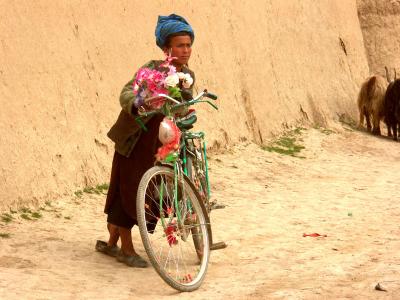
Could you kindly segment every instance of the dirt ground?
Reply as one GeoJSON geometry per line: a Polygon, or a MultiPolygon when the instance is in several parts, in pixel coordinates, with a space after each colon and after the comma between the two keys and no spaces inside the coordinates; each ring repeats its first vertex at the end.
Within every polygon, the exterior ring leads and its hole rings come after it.
{"type": "MultiPolygon", "coordinates": [[[[10,212],[11,222],[0,221],[0,295],[0,299],[163,299],[323,299],[400,299],[400,203],[398,195],[400,186],[400,145],[386,138],[379,138],[338,125],[334,132],[317,129],[302,130],[301,143],[306,148],[299,153],[305,159],[266,151],[254,144],[240,144],[220,154],[213,154],[210,160],[214,199],[227,207],[212,212],[213,230],[216,239],[227,241],[228,248],[213,252],[205,281],[198,291],[188,294],[179,294],[164,283],[152,268],[140,269],[128,268],[111,258],[94,251],[95,240],[106,238],[105,216],[103,210],[105,196],[85,193],[81,197],[71,196],[49,202],[39,211],[41,217],[27,210],[24,215],[37,220],[23,220],[22,211],[10,212]],[[319,233],[327,237],[303,237],[304,233],[319,233]],[[378,282],[386,291],[374,290],[378,282]]],[[[137,229],[133,232],[136,249],[145,256],[137,229]]]]}

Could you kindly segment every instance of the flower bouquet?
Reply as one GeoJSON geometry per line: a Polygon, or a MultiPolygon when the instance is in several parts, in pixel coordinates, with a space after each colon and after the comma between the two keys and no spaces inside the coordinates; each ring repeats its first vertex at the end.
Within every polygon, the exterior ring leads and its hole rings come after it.
{"type": "Polygon", "coordinates": [[[184,88],[189,88],[193,83],[193,78],[188,74],[176,71],[176,68],[170,63],[177,58],[168,56],[163,64],[161,64],[158,70],[149,68],[143,68],[139,69],[133,84],[133,91],[135,96],[136,96],[134,104],[137,107],[147,106],[151,109],[159,109],[164,103],[166,98],[158,97],[159,94],[165,94],[173,98],[182,99],[179,83],[181,82],[184,88]]]}

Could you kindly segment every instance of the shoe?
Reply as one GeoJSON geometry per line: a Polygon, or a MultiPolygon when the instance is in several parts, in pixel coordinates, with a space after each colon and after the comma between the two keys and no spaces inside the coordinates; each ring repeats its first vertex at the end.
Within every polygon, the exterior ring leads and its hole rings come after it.
{"type": "Polygon", "coordinates": [[[138,255],[134,255],[132,256],[126,255],[121,251],[120,250],[116,257],[116,259],[120,262],[124,263],[129,266],[132,267],[140,268],[144,268],[148,267],[148,263],[140,256],[138,255]]]}
{"type": "Polygon", "coordinates": [[[97,240],[95,248],[98,251],[110,256],[115,257],[116,257],[120,249],[119,247],[115,245],[113,246],[108,246],[106,242],[99,240],[97,240]]]}

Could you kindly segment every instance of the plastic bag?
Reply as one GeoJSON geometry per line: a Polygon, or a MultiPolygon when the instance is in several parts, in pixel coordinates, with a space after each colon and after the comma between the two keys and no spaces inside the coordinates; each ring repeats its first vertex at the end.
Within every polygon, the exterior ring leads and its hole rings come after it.
{"type": "Polygon", "coordinates": [[[179,148],[181,133],[178,127],[174,124],[172,120],[166,117],[165,117],[160,124],[159,129],[159,139],[163,145],[158,150],[156,156],[156,160],[162,160],[166,158],[169,154],[179,150],[179,148]]]}

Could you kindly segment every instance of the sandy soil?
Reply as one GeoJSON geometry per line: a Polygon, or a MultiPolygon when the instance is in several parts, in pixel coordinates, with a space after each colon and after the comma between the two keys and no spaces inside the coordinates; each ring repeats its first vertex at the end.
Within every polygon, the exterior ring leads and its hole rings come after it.
{"type": "MultiPolygon", "coordinates": [[[[214,236],[229,243],[228,249],[213,252],[206,280],[198,291],[188,294],[178,294],[161,280],[152,268],[141,270],[128,268],[111,258],[94,251],[95,240],[106,238],[105,217],[103,213],[104,195],[85,194],[82,198],[72,197],[54,200],[41,211],[43,216],[35,221],[23,220],[17,212],[11,215],[15,218],[9,223],[0,222],[0,233],[10,233],[10,238],[0,238],[0,299],[160,299],[165,297],[189,299],[400,299],[400,204],[398,194],[400,183],[400,145],[384,138],[377,138],[361,132],[346,130],[338,126],[334,134],[315,129],[308,129],[302,133],[304,149],[301,153],[304,159],[267,152],[252,144],[243,144],[211,157],[211,177],[214,187],[214,198],[226,205],[225,209],[213,211],[214,236]],[[327,237],[303,237],[303,233],[327,234],[327,237]],[[376,283],[381,284],[387,291],[375,291],[376,283]]],[[[145,255],[137,231],[133,232],[139,252],[145,255]]]]}

